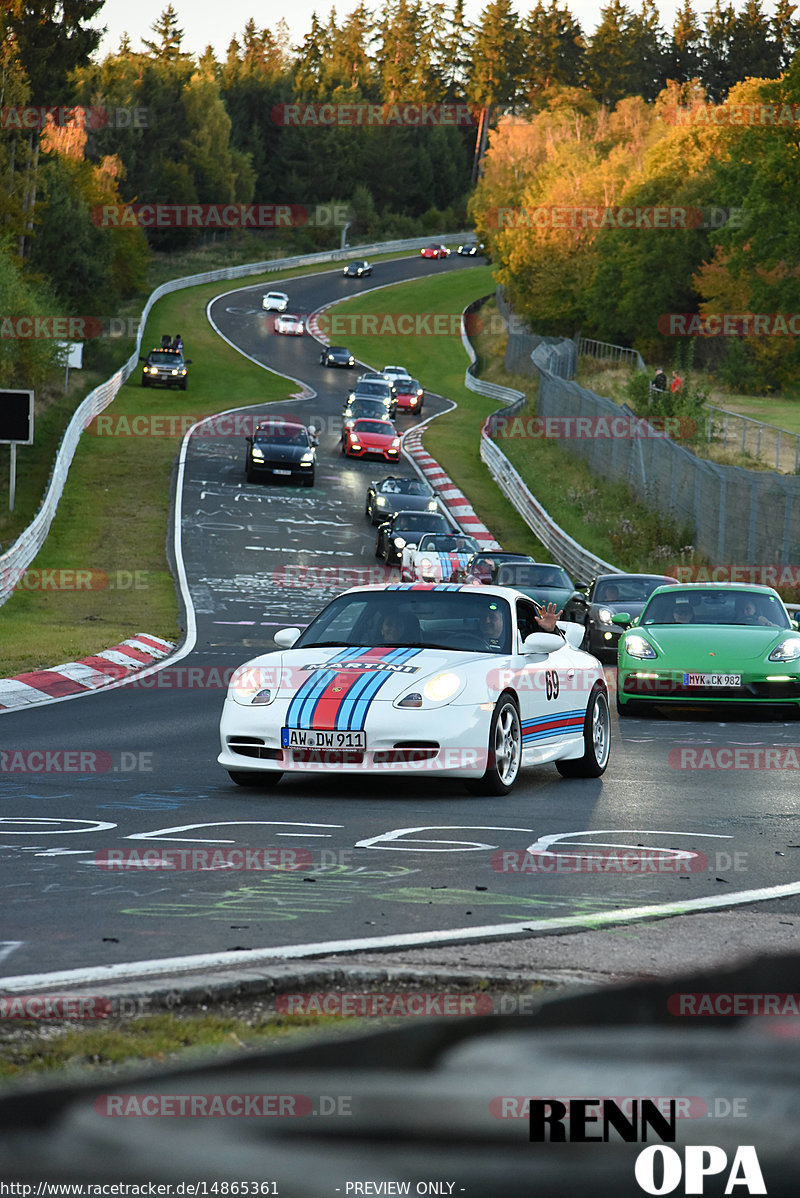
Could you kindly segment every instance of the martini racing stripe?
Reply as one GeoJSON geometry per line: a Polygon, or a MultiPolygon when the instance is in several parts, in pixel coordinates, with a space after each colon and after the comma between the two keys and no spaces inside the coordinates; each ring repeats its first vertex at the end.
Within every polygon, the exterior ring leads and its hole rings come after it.
{"type": "MultiPolygon", "coordinates": [[[[392,674],[392,670],[378,671],[343,670],[335,668],[317,670],[301,686],[289,705],[286,718],[286,727],[299,729],[344,730],[363,729],[367,712],[374,697],[392,674]]],[[[334,660],[339,664],[346,661],[381,662],[400,664],[417,655],[419,650],[406,648],[388,649],[362,647],[337,654],[334,660]]]]}
{"type": "MultiPolygon", "coordinates": [[[[333,727],[337,730],[363,730],[369,708],[376,694],[391,676],[391,672],[377,672],[357,676],[357,680],[345,696],[341,698],[340,704],[332,717],[335,721],[333,727]]],[[[384,660],[399,664],[418,654],[418,649],[398,649],[385,656],[384,660]]],[[[320,711],[315,712],[314,727],[320,727],[320,711]]],[[[330,717],[326,714],[325,721],[330,717]]]]}
{"type": "Polygon", "coordinates": [[[585,719],[585,709],[578,709],[557,715],[540,717],[522,722],[523,744],[548,739],[554,736],[561,736],[570,732],[579,733],[583,731],[585,719]]]}
{"type": "Polygon", "coordinates": [[[404,590],[425,591],[433,589],[440,591],[457,591],[465,588],[461,584],[425,583],[408,583],[392,584],[385,587],[385,591],[395,591],[404,590]]]}
{"type": "MultiPolygon", "coordinates": [[[[318,698],[338,675],[339,670],[321,669],[313,672],[299,688],[289,705],[286,718],[286,726],[290,728],[311,728],[310,723],[318,698]]],[[[339,662],[356,658],[368,652],[367,646],[350,649],[336,654],[335,659],[339,662]]]]}

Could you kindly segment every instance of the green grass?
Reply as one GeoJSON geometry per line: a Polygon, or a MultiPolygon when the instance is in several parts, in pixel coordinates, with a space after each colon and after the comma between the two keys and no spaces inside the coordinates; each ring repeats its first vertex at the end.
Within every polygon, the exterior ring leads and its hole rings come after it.
{"type": "MultiPolygon", "coordinates": [[[[170,477],[180,442],[180,423],[176,421],[176,436],[98,436],[87,433],[81,438],[49,537],[14,595],[0,609],[2,624],[1,676],[8,676],[81,658],[142,631],[171,640],[180,640],[177,595],[166,557],[170,477]],[[45,570],[91,570],[99,583],[104,575],[124,585],[89,590],[25,589],[45,570]]],[[[233,407],[288,399],[298,386],[250,362],[215,335],[204,314],[207,302],[223,291],[240,286],[273,286],[281,279],[335,268],[324,262],[301,270],[287,270],[198,286],[170,294],[156,304],[149,317],[142,344],[144,350],[159,343],[162,331],[180,329],[192,361],[187,392],[141,388],[137,371],[104,414],[116,429],[121,416],[158,415],[201,417],[233,407]]],[[[39,483],[32,480],[18,490],[18,514],[26,509],[25,525],[34,516],[61,432],[82,395],[72,393],[67,404],[53,406],[49,441],[37,456],[39,483]]],[[[128,356],[119,348],[120,363],[128,356]]]]}
{"type": "Polygon", "coordinates": [[[152,1014],[106,1026],[106,1020],[98,1025],[7,1023],[0,1027],[0,1079],[7,1083],[45,1073],[58,1072],[60,1082],[67,1076],[87,1078],[94,1074],[118,1073],[124,1069],[148,1063],[155,1065],[180,1063],[187,1066],[241,1050],[267,1050],[281,1046],[288,1040],[308,1039],[315,1029],[324,1031],[328,1038],[333,1031],[346,1030],[365,1021],[312,1016],[279,1016],[269,1010],[247,1019],[227,1014],[152,1014]]]}

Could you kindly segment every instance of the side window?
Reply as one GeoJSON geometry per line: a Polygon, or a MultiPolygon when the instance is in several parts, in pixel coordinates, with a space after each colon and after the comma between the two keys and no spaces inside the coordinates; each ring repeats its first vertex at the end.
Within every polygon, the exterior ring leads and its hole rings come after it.
{"type": "Polygon", "coordinates": [[[533,633],[541,630],[536,620],[536,610],[533,604],[529,601],[521,598],[517,603],[517,627],[521,644],[527,637],[533,633]]]}

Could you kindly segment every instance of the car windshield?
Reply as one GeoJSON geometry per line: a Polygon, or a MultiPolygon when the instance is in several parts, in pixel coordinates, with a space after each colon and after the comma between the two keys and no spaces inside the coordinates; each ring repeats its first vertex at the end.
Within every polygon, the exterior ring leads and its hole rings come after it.
{"type": "Polygon", "coordinates": [[[404,394],[418,391],[421,389],[418,381],[407,377],[397,377],[395,380],[395,385],[399,393],[404,394]]]}
{"type": "Polygon", "coordinates": [[[644,610],[641,621],[642,625],[663,624],[688,624],[722,626],[741,625],[757,625],[783,629],[791,628],[791,623],[781,601],[774,595],[735,590],[693,590],[689,593],[684,590],[654,595],[644,610]]]}
{"type": "Polygon", "coordinates": [[[473,538],[457,534],[448,533],[425,537],[418,548],[423,551],[467,553],[471,554],[475,552],[477,545],[473,538]]]}
{"type": "Polygon", "coordinates": [[[309,444],[306,429],[288,428],[284,426],[266,427],[259,426],[256,430],[255,439],[260,442],[275,443],[300,446],[309,444]]]}
{"type": "Polygon", "coordinates": [[[350,357],[349,352],[345,347],[329,347],[328,351],[327,351],[329,355],[344,356],[350,357]]]}
{"type": "Polygon", "coordinates": [[[388,395],[390,390],[390,383],[381,381],[380,379],[365,379],[364,382],[359,382],[356,390],[356,394],[371,395],[388,395]]]}
{"type": "Polygon", "coordinates": [[[657,587],[665,585],[664,578],[642,579],[621,578],[597,580],[591,600],[596,603],[611,604],[634,602],[640,603],[645,601],[657,587]]]}
{"type": "Polygon", "coordinates": [[[286,295],[282,293],[268,293],[266,297],[269,300],[278,301],[282,302],[287,299],[286,295]]]}
{"type": "Polygon", "coordinates": [[[355,422],[354,429],[356,433],[375,435],[391,436],[395,436],[395,429],[389,421],[369,420],[360,419],[355,422]]]}
{"type": "Polygon", "coordinates": [[[181,355],[176,352],[152,352],[148,357],[148,364],[153,365],[175,367],[182,364],[183,360],[181,355]]]}
{"type": "Polygon", "coordinates": [[[422,481],[417,479],[389,478],[379,484],[378,490],[386,494],[400,494],[420,496],[428,496],[432,494],[430,487],[422,481]]]}
{"type": "Polygon", "coordinates": [[[496,579],[498,585],[514,587],[574,589],[571,581],[566,573],[560,567],[544,565],[521,563],[504,563],[498,568],[496,579]]]}
{"type": "Polygon", "coordinates": [[[399,533],[404,530],[415,532],[448,532],[451,528],[444,516],[439,514],[423,513],[401,513],[396,516],[394,524],[394,532],[399,533]]]}
{"type": "MultiPolygon", "coordinates": [[[[294,648],[311,648],[315,646],[347,646],[367,649],[377,645],[412,646],[484,653],[507,654],[511,652],[511,609],[505,600],[472,589],[464,591],[423,591],[405,590],[358,592],[343,595],[328,605],[303,633],[294,648]]],[[[406,662],[410,679],[415,665],[413,656],[406,662]]]]}
{"type": "MultiPolygon", "coordinates": [[[[362,400],[351,402],[346,410],[346,415],[351,417],[356,415],[360,416],[378,418],[385,418],[386,413],[386,406],[380,401],[362,400]]],[[[381,420],[385,424],[385,419],[381,420]]]]}

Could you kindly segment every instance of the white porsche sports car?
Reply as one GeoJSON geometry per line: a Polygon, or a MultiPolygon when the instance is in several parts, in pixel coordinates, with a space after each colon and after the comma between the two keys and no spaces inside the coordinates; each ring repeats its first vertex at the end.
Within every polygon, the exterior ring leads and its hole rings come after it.
{"type": "Polygon", "coordinates": [[[221,751],[218,760],[236,784],[269,789],[287,772],[330,772],[418,775],[461,778],[474,793],[501,795],[512,789],[522,767],[552,762],[564,777],[599,777],[606,769],[610,745],[610,721],[607,686],[601,663],[578,648],[584,631],[581,625],[562,623],[554,634],[539,630],[534,602],[510,588],[419,584],[358,587],[335,598],[303,632],[291,627],[274,634],[279,650],[259,656],[238,669],[231,680],[221,719],[221,751]]]}
{"type": "Polygon", "coordinates": [[[301,336],[304,334],[305,327],[303,317],[299,315],[285,313],[278,316],[274,322],[274,331],[279,334],[301,336]]]}
{"type": "Polygon", "coordinates": [[[462,533],[431,533],[421,536],[417,545],[407,545],[403,550],[401,562],[401,581],[449,582],[454,574],[465,569],[468,561],[481,549],[475,539],[462,533]]]}

